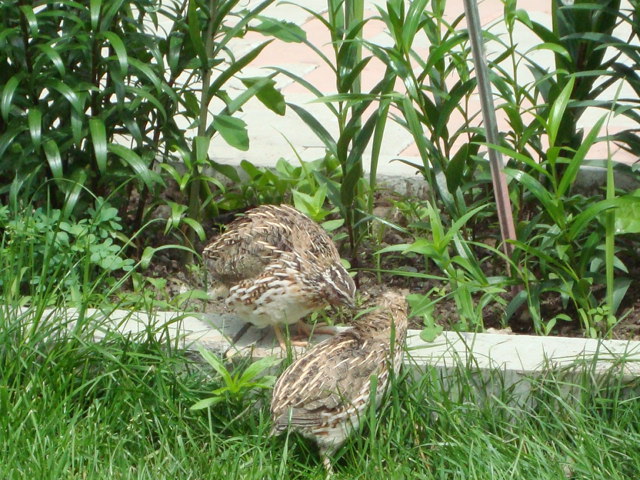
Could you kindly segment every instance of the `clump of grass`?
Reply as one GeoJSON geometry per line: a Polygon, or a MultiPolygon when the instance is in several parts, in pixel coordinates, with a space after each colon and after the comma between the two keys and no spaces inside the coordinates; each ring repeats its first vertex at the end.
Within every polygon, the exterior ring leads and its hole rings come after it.
{"type": "MultiPolygon", "coordinates": [[[[44,282],[13,290],[11,285],[30,285],[21,276],[30,260],[27,255],[0,258],[0,279],[4,287],[0,323],[0,478],[75,479],[200,479],[204,478],[279,479],[322,479],[326,473],[313,445],[297,436],[269,437],[268,391],[257,395],[255,408],[242,403],[220,402],[195,412],[190,407],[224,386],[209,366],[198,363],[163,332],[163,325],[152,322],[144,332],[127,336],[111,331],[96,342],[95,333],[107,329],[105,323],[82,315],[73,323],[60,308],[56,314],[46,308],[57,304],[62,293],[55,287],[67,272],[53,269],[44,282]]],[[[583,376],[573,376],[572,399],[566,400],[567,378],[550,376],[537,382],[527,405],[517,406],[512,389],[500,386],[500,372],[479,382],[468,365],[461,365],[457,372],[444,379],[434,370],[405,372],[393,382],[393,388],[380,411],[367,413],[362,431],[354,435],[337,454],[334,466],[338,478],[386,479],[391,478],[453,479],[524,478],[628,479],[640,477],[640,458],[636,452],[640,439],[640,399],[621,383],[609,382],[606,387],[591,384],[588,365],[583,376]],[[495,387],[490,395],[485,388],[488,382],[495,387]]],[[[86,284],[78,292],[93,292],[92,284],[86,284]]]]}
{"type": "MultiPolygon", "coordinates": [[[[224,403],[196,412],[189,408],[210,392],[214,384],[206,367],[195,363],[169,343],[153,339],[151,335],[124,337],[113,334],[96,343],[92,339],[92,328],[70,331],[64,321],[47,323],[34,330],[24,323],[26,317],[4,310],[0,322],[0,447],[2,478],[224,478],[324,478],[325,471],[313,445],[295,435],[274,439],[267,436],[270,426],[266,401],[237,418],[239,412],[224,403]]],[[[433,370],[417,376],[406,373],[396,380],[388,399],[376,415],[367,415],[363,428],[337,454],[335,469],[339,478],[387,479],[392,478],[549,478],[620,479],[637,478],[640,473],[640,460],[635,449],[640,440],[640,407],[638,397],[622,396],[622,384],[602,390],[577,383],[574,388],[581,393],[568,402],[561,394],[567,383],[551,377],[539,382],[527,407],[512,404],[509,389],[494,397],[478,393],[469,370],[463,369],[445,381],[433,370]]]]}

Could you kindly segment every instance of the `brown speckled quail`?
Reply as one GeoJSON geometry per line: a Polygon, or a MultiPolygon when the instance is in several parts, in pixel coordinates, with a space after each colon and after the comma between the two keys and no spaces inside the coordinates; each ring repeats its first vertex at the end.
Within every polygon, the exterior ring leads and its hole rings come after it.
{"type": "Polygon", "coordinates": [[[380,401],[388,384],[390,364],[396,373],[401,364],[407,328],[407,305],[403,294],[393,290],[387,290],[375,300],[370,311],[356,320],[353,327],[334,336],[316,345],[290,365],[278,379],[274,388],[271,406],[272,428],[271,434],[276,435],[290,429],[316,441],[325,466],[330,473],[331,467],[329,456],[339,448],[351,432],[359,426],[359,419],[370,401],[371,377],[377,375],[376,401],[380,401]]]}
{"type": "Polygon", "coordinates": [[[353,306],[356,285],[342,264],[336,247],[323,228],[291,206],[262,205],[249,211],[229,224],[227,230],[204,248],[203,255],[207,268],[215,279],[227,289],[226,303],[235,313],[246,321],[260,328],[273,326],[280,345],[285,349],[285,341],[279,325],[296,323],[304,316],[329,304],[339,306],[353,306]]]}

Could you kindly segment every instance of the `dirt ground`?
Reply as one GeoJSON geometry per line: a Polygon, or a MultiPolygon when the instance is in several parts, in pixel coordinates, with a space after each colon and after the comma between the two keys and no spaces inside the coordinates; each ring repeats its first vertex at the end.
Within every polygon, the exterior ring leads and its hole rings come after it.
{"type": "MultiPolygon", "coordinates": [[[[445,295],[449,287],[446,282],[384,273],[377,275],[374,252],[386,246],[411,241],[392,230],[388,229],[379,237],[380,242],[375,245],[364,244],[357,259],[358,267],[356,277],[360,298],[369,297],[368,292],[380,290],[380,284],[408,290],[412,293],[425,294],[436,288],[445,295]]],[[[148,270],[143,273],[147,276],[164,278],[168,280],[169,297],[193,288],[208,289],[202,268],[187,268],[179,251],[165,250],[155,256],[148,270]]],[[[640,256],[633,255],[622,259],[629,270],[628,277],[633,279],[617,313],[619,322],[613,329],[612,337],[617,339],[640,340],[640,256]]],[[[509,322],[505,321],[505,307],[495,302],[486,306],[483,310],[484,327],[490,331],[517,334],[522,333],[529,334],[534,333],[530,318],[525,308],[519,309],[509,322]]],[[[574,320],[558,322],[550,335],[585,337],[583,327],[577,319],[577,314],[571,305],[564,306],[559,295],[548,294],[545,298],[540,299],[542,318],[551,318],[562,313],[574,320]]],[[[444,298],[436,303],[431,317],[445,329],[458,329],[459,317],[454,299],[444,298]]],[[[424,257],[384,256],[380,266],[384,270],[400,269],[406,272],[425,272],[424,257]]],[[[211,312],[223,312],[225,308],[223,300],[213,300],[206,302],[197,300],[185,305],[189,309],[211,312]]],[[[327,315],[337,324],[348,322],[342,313],[328,311],[327,315]]],[[[412,317],[409,328],[422,329],[424,325],[422,318],[412,317]]],[[[159,234],[152,243],[176,243],[159,234]]],[[[510,299],[511,293],[502,294],[505,305],[510,299]]],[[[603,288],[594,293],[600,297],[604,294],[603,288]]],[[[207,233],[215,236],[215,229],[209,228],[207,233]]],[[[432,266],[434,275],[442,274],[432,266]]],[[[496,264],[488,269],[503,268],[496,264]]],[[[492,275],[496,272],[486,272],[492,275]]]]}

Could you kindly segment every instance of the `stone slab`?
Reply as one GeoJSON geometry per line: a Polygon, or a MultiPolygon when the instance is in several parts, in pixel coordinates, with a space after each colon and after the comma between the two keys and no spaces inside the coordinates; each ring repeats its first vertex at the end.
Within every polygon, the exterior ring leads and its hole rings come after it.
{"type": "MultiPolygon", "coordinates": [[[[444,332],[432,342],[421,341],[418,330],[409,330],[404,368],[410,368],[414,375],[423,375],[432,368],[455,390],[461,387],[460,383],[473,380],[475,388],[485,397],[491,398],[509,389],[513,400],[526,403],[532,382],[551,372],[569,373],[569,377],[586,372],[597,382],[614,374],[617,380],[626,384],[640,379],[640,342],[561,337],[549,337],[487,333],[444,332]],[[463,369],[468,374],[461,380],[460,373],[463,369]]],[[[260,330],[251,327],[233,346],[230,341],[244,325],[230,313],[221,315],[173,312],[158,312],[151,314],[121,310],[106,310],[86,309],[83,321],[95,322],[99,327],[95,336],[97,340],[109,335],[134,335],[146,332],[187,351],[195,351],[201,347],[230,358],[234,356],[258,358],[270,355],[285,356],[279,347],[271,329],[260,330]]],[[[80,317],[79,309],[46,310],[39,321],[61,323],[70,329],[77,328],[80,317]]],[[[296,356],[304,353],[304,348],[294,346],[292,354],[296,356]]],[[[327,337],[319,334],[312,339],[314,343],[327,337]]],[[[27,309],[22,309],[26,320],[32,316],[27,309]]],[[[574,387],[568,381],[567,393],[574,387]]]]}

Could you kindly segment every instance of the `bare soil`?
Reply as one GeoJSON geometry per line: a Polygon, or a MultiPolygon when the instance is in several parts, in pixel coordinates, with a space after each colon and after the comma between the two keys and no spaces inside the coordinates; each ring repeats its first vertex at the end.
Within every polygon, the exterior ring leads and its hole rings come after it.
{"type": "MultiPolygon", "coordinates": [[[[378,232],[378,243],[364,243],[356,258],[351,261],[357,268],[356,281],[360,295],[368,297],[368,292],[375,292],[383,285],[405,289],[412,293],[425,294],[436,288],[446,293],[449,287],[446,282],[387,273],[378,273],[375,252],[386,246],[412,241],[391,228],[378,232]]],[[[168,279],[169,296],[194,288],[207,289],[204,271],[200,268],[188,268],[180,251],[166,250],[156,255],[148,270],[143,273],[147,276],[168,279]]],[[[619,322],[613,329],[612,338],[630,340],[640,340],[640,255],[629,255],[621,259],[629,270],[628,277],[633,279],[618,311],[619,322]]],[[[517,334],[534,334],[531,320],[527,308],[520,308],[508,322],[505,318],[505,307],[495,302],[482,309],[485,330],[517,334]]],[[[586,334],[572,305],[564,305],[559,295],[550,293],[540,300],[542,317],[547,319],[563,313],[573,320],[558,322],[550,335],[582,337],[586,334]]],[[[402,270],[406,272],[424,272],[441,275],[434,265],[426,265],[422,256],[389,255],[382,255],[381,270],[402,270]]],[[[459,315],[454,299],[444,298],[437,302],[432,315],[436,322],[446,329],[459,329],[459,315]]],[[[207,302],[195,301],[189,304],[187,308],[210,312],[224,312],[224,303],[218,299],[207,302]]],[[[146,241],[155,245],[175,243],[175,239],[166,238],[159,230],[154,238],[146,237],[146,241]]],[[[502,274],[504,266],[495,261],[487,261],[487,275],[502,274]]],[[[423,325],[421,318],[413,317],[409,328],[422,329],[423,325]]],[[[210,238],[218,232],[214,221],[205,227],[210,238]]],[[[484,241],[493,242],[497,236],[496,232],[492,235],[484,234],[484,241]]],[[[506,305],[511,299],[512,293],[506,291],[502,296],[506,305]]],[[[594,295],[602,297],[605,289],[598,289],[594,295]]],[[[226,215],[224,219],[215,220],[230,221],[234,215],[226,215]]],[[[346,257],[346,245],[338,245],[346,257]]],[[[204,244],[195,247],[201,250],[204,244]]]]}

